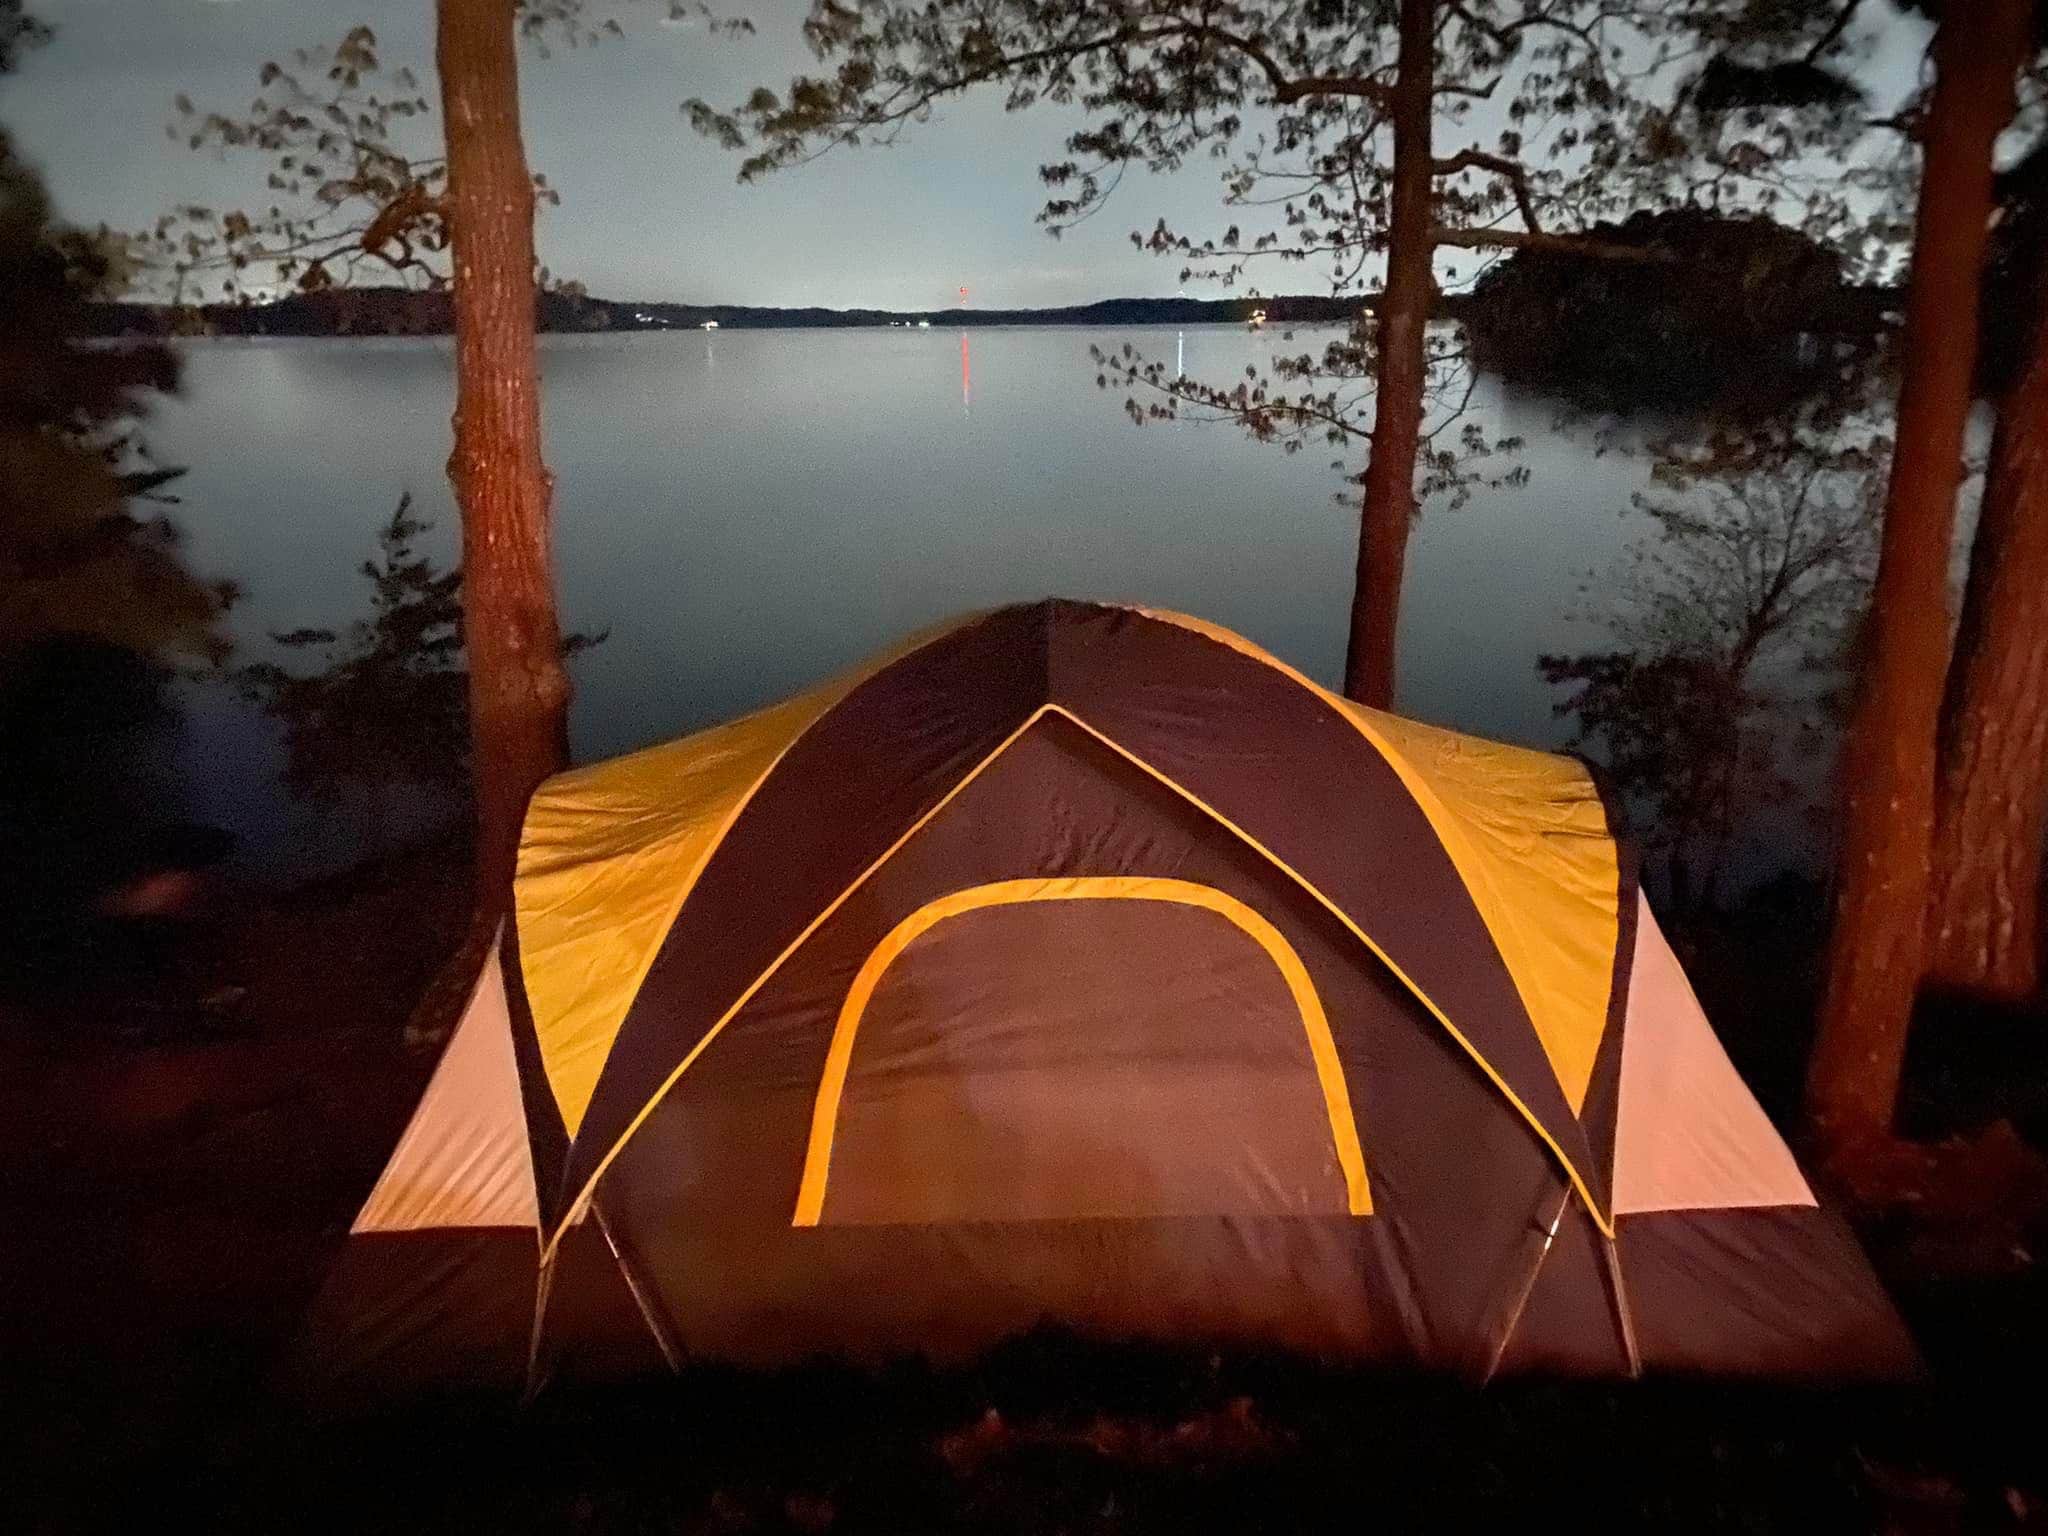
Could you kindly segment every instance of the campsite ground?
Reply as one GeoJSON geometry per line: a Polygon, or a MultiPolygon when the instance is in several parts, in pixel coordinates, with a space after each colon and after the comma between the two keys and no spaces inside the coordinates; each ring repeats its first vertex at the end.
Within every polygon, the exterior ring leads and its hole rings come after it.
{"type": "MultiPolygon", "coordinates": [[[[444,849],[287,897],[243,905],[95,994],[0,1012],[0,1116],[18,1138],[0,1185],[0,1505],[11,1528],[58,1531],[200,1514],[210,1529],[962,1530],[1031,1532],[1439,1528],[1507,1517],[1677,1529],[2048,1530],[2048,1438],[2041,1433],[2037,1386],[2048,1371],[2048,1231],[2006,1210],[1994,1190],[1962,1220],[1893,1222],[1871,1233],[1874,1252],[1935,1366],[1929,1387],[1871,1395],[1653,1385],[1464,1387],[1320,1373],[1274,1361],[1160,1357],[1033,1338],[969,1372],[696,1377],[632,1393],[546,1395],[529,1411],[500,1402],[437,1404],[379,1422],[312,1430],[265,1393],[261,1382],[423,1083],[432,1054],[404,1040],[406,1011],[451,941],[463,859],[444,849]]],[[[1789,1103],[1811,931],[1795,900],[1692,935],[1695,971],[1738,1059],[1774,1110],[1789,1103]]],[[[2044,1079],[1987,1061],[1923,1059],[1914,1113],[1934,1127],[2005,1109],[2042,1124],[2042,1106],[1999,1102],[1996,1084],[2044,1079]]],[[[2040,1049],[2037,1022],[2012,1034],[2040,1049]]]]}

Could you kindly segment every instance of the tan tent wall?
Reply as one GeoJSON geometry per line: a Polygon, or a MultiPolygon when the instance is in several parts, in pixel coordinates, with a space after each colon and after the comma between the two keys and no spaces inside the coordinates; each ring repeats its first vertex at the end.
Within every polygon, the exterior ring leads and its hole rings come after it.
{"type": "Polygon", "coordinates": [[[1615,1147],[1614,1200],[1616,1213],[1815,1205],[1815,1199],[1790,1152],[1730,1062],[1646,902],[1640,899],[1622,1055],[1615,1147]]]}
{"type": "Polygon", "coordinates": [[[418,1393],[478,1390],[516,1396],[525,1386],[536,1295],[536,1235],[533,1229],[469,1227],[350,1234],[310,1310],[301,1345],[287,1363],[287,1372],[299,1394],[323,1407],[341,1411],[370,1410],[392,1398],[418,1393]]]}
{"type": "Polygon", "coordinates": [[[353,1234],[343,1244],[286,1370],[298,1394],[330,1412],[372,1411],[396,1398],[415,1394],[477,1391],[513,1398],[547,1382],[614,1382],[668,1374],[671,1368],[600,1229],[588,1221],[571,1228],[550,1277],[541,1337],[536,1341],[537,1233],[531,1228],[433,1228],[353,1234]]]}
{"type": "Polygon", "coordinates": [[[422,1098],[380,1178],[351,1227],[357,1233],[469,1227],[536,1228],[539,1217],[532,1160],[499,948],[494,945],[422,1098]]]}

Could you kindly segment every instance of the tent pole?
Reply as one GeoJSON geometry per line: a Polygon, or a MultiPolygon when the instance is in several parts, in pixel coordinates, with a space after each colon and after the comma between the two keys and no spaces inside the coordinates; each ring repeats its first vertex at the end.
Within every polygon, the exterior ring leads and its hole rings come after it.
{"type": "Polygon", "coordinates": [[[1618,1253],[1617,1240],[1610,1236],[1605,1239],[1603,1248],[1616,1305],[1617,1314],[1632,1379],[1639,1379],[1642,1375],[1642,1364],[1618,1253]]]}
{"type": "Polygon", "coordinates": [[[1542,1266],[1552,1248],[1564,1214],[1572,1199],[1573,1187],[1567,1182],[1559,1205],[1545,1232],[1544,1240],[1505,1324],[1480,1383],[1483,1387],[1493,1378],[1515,1333],[1533,1291],[1542,1266]]]}
{"type": "Polygon", "coordinates": [[[554,1264],[553,1255],[541,1257],[537,1278],[535,1308],[529,1343],[525,1385],[521,1400],[521,1407],[529,1406],[534,1400],[543,1383],[540,1368],[544,1323],[551,1287],[554,1264]]]}
{"type": "Polygon", "coordinates": [[[600,1208],[593,1201],[589,1212],[596,1220],[629,1291],[672,1374],[680,1374],[682,1368],[680,1354],[657,1317],[623,1253],[614,1238],[600,1208]]]}

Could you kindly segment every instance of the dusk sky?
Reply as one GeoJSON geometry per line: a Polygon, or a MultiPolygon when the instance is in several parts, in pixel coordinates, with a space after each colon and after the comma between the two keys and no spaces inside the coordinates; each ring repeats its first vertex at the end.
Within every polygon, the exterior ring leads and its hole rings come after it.
{"type": "MultiPolygon", "coordinates": [[[[751,39],[710,38],[702,27],[664,24],[664,0],[598,0],[594,12],[618,14],[628,35],[586,50],[523,55],[523,99],[529,158],[564,195],[539,223],[542,260],[602,296],[700,302],[923,308],[952,302],[963,283],[979,306],[1054,305],[1177,291],[1177,264],[1134,251],[1127,235],[1163,215],[1179,226],[1210,232],[1222,225],[1216,164],[1205,160],[1170,178],[1131,176],[1105,212],[1055,242],[1032,222],[1044,195],[1035,172],[1078,118],[1049,107],[1010,116],[992,91],[953,102],[894,149],[841,152],[747,188],[734,185],[737,158],[693,134],[678,107],[693,94],[723,105],[812,63],[796,31],[806,0],[755,0],[728,10],[752,16],[760,32],[751,39]]],[[[5,86],[0,117],[44,173],[64,215],[74,222],[140,229],[180,202],[227,208],[263,199],[263,163],[195,154],[163,133],[181,91],[203,108],[247,108],[264,61],[334,40],[359,21],[376,29],[387,66],[409,63],[431,80],[431,3],[420,0],[36,0],[30,7],[58,32],[5,86]]],[[[1886,28],[1883,65],[1908,81],[1921,45],[1913,27],[1886,28]]],[[[1267,292],[1321,290],[1316,269],[1268,267],[1256,278],[1267,292]]]]}
{"type": "MultiPolygon", "coordinates": [[[[738,158],[697,137],[678,109],[693,94],[727,105],[761,82],[778,85],[812,61],[797,32],[805,0],[757,0],[729,10],[753,17],[759,35],[734,41],[663,23],[662,0],[612,0],[628,36],[547,59],[522,51],[523,108],[530,160],[564,195],[540,220],[541,259],[601,295],[668,300],[920,308],[954,301],[963,282],[979,305],[1028,307],[1177,291],[1177,266],[1133,251],[1127,233],[1163,214],[1213,220],[1219,196],[1213,164],[1170,179],[1128,179],[1112,209],[1055,242],[1032,222],[1043,198],[1035,167],[1055,153],[1071,119],[1047,108],[1007,117],[993,92],[953,104],[895,149],[841,153],[746,188],[734,185],[738,158]]],[[[64,215],[75,222],[140,228],[181,201],[225,208],[262,199],[263,165],[194,154],[163,134],[180,91],[202,107],[247,107],[263,61],[335,39],[357,21],[375,28],[388,67],[409,61],[431,83],[431,4],[423,0],[40,0],[31,7],[58,31],[5,86],[0,116],[45,175],[64,215]]]]}

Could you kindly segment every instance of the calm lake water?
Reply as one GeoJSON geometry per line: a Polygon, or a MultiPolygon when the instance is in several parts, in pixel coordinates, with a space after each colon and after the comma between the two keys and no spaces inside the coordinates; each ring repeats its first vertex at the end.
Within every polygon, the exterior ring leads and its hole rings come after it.
{"type": "MultiPolygon", "coordinates": [[[[1321,336],[1217,327],[1186,330],[744,331],[543,339],[548,453],[557,477],[557,551],[566,623],[610,638],[577,664],[573,749],[588,760],[684,733],[790,694],[918,625],[960,610],[1049,594],[1139,601],[1193,612],[1242,631],[1328,683],[1340,673],[1357,523],[1322,443],[1288,455],[1222,423],[1129,424],[1119,391],[1098,391],[1088,344],[1132,345],[1223,383],[1266,355],[1320,348],[1321,336]]],[[[149,437],[164,462],[189,466],[178,511],[195,569],[246,587],[234,626],[245,660],[270,653],[270,630],[347,624],[367,602],[358,568],[402,492],[436,525],[429,546],[452,554],[457,520],[444,476],[453,386],[452,348],[442,341],[210,341],[187,346],[184,396],[160,411],[149,437]]],[[[1477,493],[1464,509],[1427,508],[1414,541],[1403,621],[1401,709],[1422,718],[1533,745],[1562,738],[1534,664],[1539,653],[1599,643],[1598,628],[1573,617],[1583,576],[1606,568],[1634,529],[1619,515],[1646,472],[1629,456],[1595,457],[1582,436],[1558,433],[1548,403],[1511,399],[1482,381],[1474,409],[1492,431],[1527,436],[1527,486],[1477,493]]],[[[199,688],[190,701],[181,754],[192,814],[236,830],[252,867],[280,873],[346,858],[351,836],[281,792],[273,731],[223,689],[199,688]]]]}

